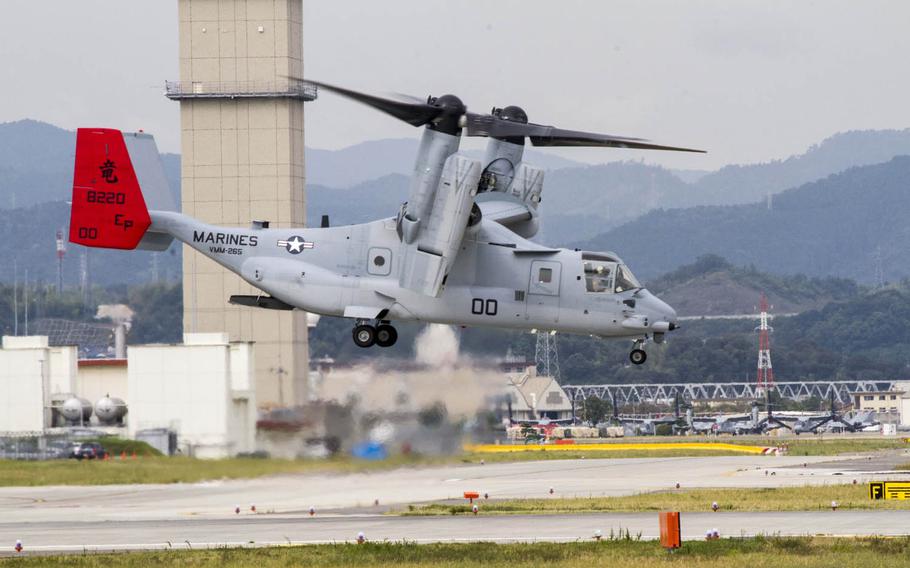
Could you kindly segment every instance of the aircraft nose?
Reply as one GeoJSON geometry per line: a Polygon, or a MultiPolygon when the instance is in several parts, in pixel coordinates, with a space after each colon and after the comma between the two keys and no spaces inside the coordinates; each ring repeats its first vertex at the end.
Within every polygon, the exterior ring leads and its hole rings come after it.
{"type": "Polygon", "coordinates": [[[666,322],[669,331],[679,328],[677,314],[675,310],[665,302],[648,291],[646,298],[642,298],[646,301],[641,305],[642,311],[646,313],[650,321],[655,323],[666,322]]]}

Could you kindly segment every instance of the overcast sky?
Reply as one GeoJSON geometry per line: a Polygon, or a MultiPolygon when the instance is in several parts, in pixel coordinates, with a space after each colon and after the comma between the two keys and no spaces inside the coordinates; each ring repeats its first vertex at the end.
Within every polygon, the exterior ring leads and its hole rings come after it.
{"type": "MultiPolygon", "coordinates": [[[[637,159],[683,168],[712,169],[726,164],[764,161],[796,154],[831,134],[850,129],[907,128],[910,124],[910,32],[910,1],[781,1],[433,0],[304,0],[305,75],[316,79],[379,92],[403,92],[416,95],[456,93],[476,112],[510,104],[522,105],[535,122],[653,139],[662,143],[707,148],[708,156],[623,150],[561,149],[562,156],[590,162],[637,159]]],[[[162,150],[179,152],[179,105],[162,97],[163,82],[177,77],[177,0],[4,0],[0,6],[0,122],[32,117],[70,129],[88,124],[154,132],[162,150]]],[[[326,93],[307,107],[306,142],[310,147],[337,148],[374,138],[418,136],[418,130],[326,93]]]]}

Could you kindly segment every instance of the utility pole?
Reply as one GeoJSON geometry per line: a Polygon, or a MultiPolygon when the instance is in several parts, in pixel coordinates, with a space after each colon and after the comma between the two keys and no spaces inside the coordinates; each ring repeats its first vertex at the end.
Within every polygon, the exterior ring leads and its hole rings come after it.
{"type": "Polygon", "coordinates": [[[875,284],[878,289],[883,289],[885,285],[883,270],[883,259],[880,245],[878,245],[873,254],[873,259],[875,271],[875,284]]]}
{"type": "Polygon", "coordinates": [[[18,307],[18,270],[17,261],[18,260],[14,259],[14,293],[13,297],[14,315],[14,336],[18,336],[18,318],[19,314],[18,307]]]}
{"type": "Polygon", "coordinates": [[[83,310],[88,311],[89,305],[90,284],[89,279],[89,255],[88,248],[85,248],[82,252],[80,260],[80,285],[82,297],[83,310]]]}
{"type": "Polygon", "coordinates": [[[28,268],[25,271],[24,298],[24,313],[25,335],[27,336],[29,333],[28,326],[29,308],[28,289],[29,285],[28,268]]]}
{"type": "Polygon", "coordinates": [[[57,294],[61,295],[63,291],[63,261],[66,251],[65,241],[63,237],[63,230],[58,230],[56,234],[56,245],[57,267],[57,294]]]}

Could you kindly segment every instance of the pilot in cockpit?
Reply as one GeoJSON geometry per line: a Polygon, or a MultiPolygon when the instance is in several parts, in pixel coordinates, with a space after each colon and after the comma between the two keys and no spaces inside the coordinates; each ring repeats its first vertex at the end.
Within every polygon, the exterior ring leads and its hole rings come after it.
{"type": "Polygon", "coordinates": [[[612,286],[612,280],[611,271],[609,267],[602,264],[585,263],[585,267],[587,291],[595,293],[609,292],[612,286]]]}

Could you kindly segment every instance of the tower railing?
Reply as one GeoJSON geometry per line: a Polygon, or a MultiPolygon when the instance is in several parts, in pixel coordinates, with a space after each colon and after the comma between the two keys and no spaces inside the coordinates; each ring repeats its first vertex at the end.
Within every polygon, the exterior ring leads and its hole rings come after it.
{"type": "Polygon", "coordinates": [[[318,91],[316,86],[299,80],[287,79],[275,81],[239,81],[219,82],[197,81],[165,81],[165,96],[172,100],[225,98],[229,99],[244,98],[287,98],[311,101],[317,99],[318,91]]]}

